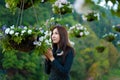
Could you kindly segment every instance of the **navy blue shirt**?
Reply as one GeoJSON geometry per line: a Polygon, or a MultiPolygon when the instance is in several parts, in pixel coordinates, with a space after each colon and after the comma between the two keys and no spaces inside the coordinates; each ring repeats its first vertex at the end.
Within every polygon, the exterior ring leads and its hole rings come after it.
{"type": "Polygon", "coordinates": [[[45,60],[45,72],[50,75],[49,78],[49,80],[70,80],[70,76],[69,75],[72,64],[73,63],[74,53],[73,49],[69,49],[66,56],[65,57],[64,61],[63,63],[63,59],[62,55],[57,55],[59,54],[61,54],[59,53],[63,51],[58,50],[54,52],[53,50],[53,55],[55,59],[51,62],[52,61],[45,60]]]}

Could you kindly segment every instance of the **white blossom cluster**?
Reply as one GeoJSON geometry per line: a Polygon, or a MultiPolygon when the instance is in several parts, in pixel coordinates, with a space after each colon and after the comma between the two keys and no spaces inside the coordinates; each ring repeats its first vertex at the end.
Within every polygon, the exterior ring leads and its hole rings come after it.
{"type": "Polygon", "coordinates": [[[7,2],[5,5],[6,8],[10,8],[10,6],[7,2]]]}
{"type": "Polygon", "coordinates": [[[58,0],[55,2],[56,3],[52,5],[54,6],[58,6],[60,8],[64,6],[64,4],[66,4],[71,3],[66,0],[58,0]]]}
{"type": "Polygon", "coordinates": [[[112,28],[116,31],[120,32],[120,24],[116,24],[118,25],[113,25],[112,28]]]}
{"type": "Polygon", "coordinates": [[[49,31],[45,31],[44,33],[43,31],[43,36],[38,37],[38,40],[36,40],[32,43],[37,46],[41,46],[42,44],[46,44],[47,46],[51,46],[51,37],[50,39],[51,33],[49,31]]]}
{"type": "Polygon", "coordinates": [[[90,11],[88,13],[84,14],[82,14],[82,19],[85,21],[89,20],[87,19],[90,18],[88,19],[93,18],[95,20],[100,20],[100,14],[98,12],[90,11]]]}
{"type": "Polygon", "coordinates": [[[18,27],[20,28],[17,28],[13,25],[11,26],[10,27],[5,29],[5,34],[7,34],[17,36],[22,36],[26,34],[31,35],[32,33],[32,29],[30,29],[27,27],[26,26],[22,28],[18,27]]]}
{"type": "Polygon", "coordinates": [[[69,41],[70,45],[72,46],[76,45],[74,44],[76,43],[70,40],[69,41]]]}
{"type": "Polygon", "coordinates": [[[117,36],[117,34],[110,32],[107,34],[107,32],[104,36],[103,34],[103,39],[104,39],[110,42],[114,40],[117,36]]]}
{"type": "Polygon", "coordinates": [[[72,4],[69,4],[71,3],[66,0],[55,0],[57,1],[53,4],[52,5],[52,10],[54,13],[58,13],[67,12],[67,10],[72,11],[73,7],[72,4]]]}
{"type": "Polygon", "coordinates": [[[117,45],[120,46],[120,39],[118,42],[117,40],[117,45]]]}
{"type": "Polygon", "coordinates": [[[111,0],[106,0],[108,1],[104,0],[100,0],[102,1],[96,0],[92,0],[95,4],[100,6],[106,9],[111,9],[115,11],[117,11],[118,10],[119,2],[118,0],[115,0],[113,4],[111,0]]]}
{"type": "Polygon", "coordinates": [[[103,37],[109,36],[112,36],[117,37],[117,34],[115,34],[111,32],[110,31],[107,35],[107,32],[104,36],[103,34],[103,37]]]}
{"type": "Polygon", "coordinates": [[[89,35],[89,32],[86,27],[85,27],[80,24],[77,24],[75,25],[71,27],[70,26],[69,33],[75,34],[76,36],[76,34],[82,37],[82,36],[86,36],[89,35]]]}

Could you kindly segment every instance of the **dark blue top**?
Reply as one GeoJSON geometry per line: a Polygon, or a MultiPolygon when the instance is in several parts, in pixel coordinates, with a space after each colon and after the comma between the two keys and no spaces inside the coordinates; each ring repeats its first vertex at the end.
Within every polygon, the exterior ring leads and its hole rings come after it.
{"type": "Polygon", "coordinates": [[[54,52],[53,50],[53,55],[55,59],[56,60],[51,61],[53,62],[45,60],[45,72],[50,75],[49,78],[49,80],[70,80],[70,76],[69,75],[72,63],[73,63],[74,53],[73,49],[69,49],[65,58],[64,63],[63,61],[63,57],[60,55],[56,55],[61,53],[60,52],[62,51],[58,50],[54,52]]]}

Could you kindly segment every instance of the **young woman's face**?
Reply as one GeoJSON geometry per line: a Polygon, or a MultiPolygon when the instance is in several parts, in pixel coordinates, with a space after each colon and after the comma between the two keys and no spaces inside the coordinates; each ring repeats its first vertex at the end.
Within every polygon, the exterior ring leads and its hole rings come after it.
{"type": "Polygon", "coordinates": [[[58,31],[56,27],[53,31],[52,36],[51,35],[53,43],[59,43],[60,39],[60,36],[58,31]]]}

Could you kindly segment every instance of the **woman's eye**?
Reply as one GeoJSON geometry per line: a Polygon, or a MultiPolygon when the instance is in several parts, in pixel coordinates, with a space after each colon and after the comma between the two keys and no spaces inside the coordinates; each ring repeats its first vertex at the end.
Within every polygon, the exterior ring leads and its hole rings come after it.
{"type": "Polygon", "coordinates": [[[55,32],[55,34],[58,34],[58,32],[55,32]]]}

